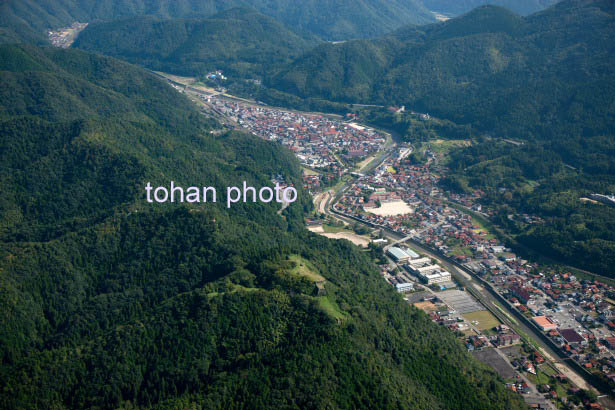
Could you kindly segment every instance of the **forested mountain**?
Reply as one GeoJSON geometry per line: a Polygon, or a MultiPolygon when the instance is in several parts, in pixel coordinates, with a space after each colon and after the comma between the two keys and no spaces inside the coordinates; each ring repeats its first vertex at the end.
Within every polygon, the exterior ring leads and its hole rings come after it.
{"type": "Polygon", "coordinates": [[[68,26],[75,22],[109,21],[134,17],[152,16],[159,19],[192,18],[207,18],[227,9],[239,7],[248,7],[274,18],[298,31],[316,35],[325,40],[342,40],[371,37],[385,34],[406,24],[426,24],[435,21],[433,11],[454,17],[485,4],[500,5],[520,14],[526,15],[543,9],[558,0],[354,0],[313,0],[298,2],[290,0],[158,0],[147,2],[139,0],[107,0],[94,2],[86,0],[49,0],[42,2],[35,0],[6,0],[0,3],[0,42],[44,42],[48,30],[68,26]]]}
{"type": "Polygon", "coordinates": [[[608,0],[566,0],[542,12],[523,18],[502,8],[487,6],[476,9],[466,15],[443,23],[419,27],[407,27],[386,38],[324,45],[318,47],[293,63],[270,81],[269,86],[304,97],[317,97],[339,101],[403,105],[500,135],[524,138],[554,138],[562,134],[591,134],[614,131],[614,111],[612,96],[615,91],[615,44],[612,40],[615,32],[614,3],[608,0]]]}
{"type": "Polygon", "coordinates": [[[249,9],[236,8],[222,12],[209,19],[191,20],[180,19],[162,20],[152,17],[136,17],[105,23],[92,23],[79,36],[74,47],[97,52],[116,57],[157,70],[191,76],[204,76],[207,72],[218,69],[223,69],[227,75],[244,77],[251,76],[262,76],[268,67],[289,63],[317,43],[315,39],[307,39],[298,35],[271,18],[249,9]]]}
{"type": "Polygon", "coordinates": [[[278,204],[238,204],[230,209],[220,202],[194,205],[146,203],[144,183],[216,186],[221,193],[228,185],[268,185],[272,175],[280,174],[299,187],[301,170],[289,150],[240,133],[211,134],[212,127],[183,96],[147,72],[125,63],[81,51],[0,45],[0,185],[2,193],[0,211],[0,407],[9,409],[44,408],[364,408],[421,408],[508,409],[524,407],[519,398],[504,388],[492,371],[474,361],[449,331],[432,323],[425,314],[408,306],[381,278],[367,255],[346,242],[329,240],[310,233],[303,226],[303,211],[311,206],[309,197],[300,189],[300,200],[277,216],[278,204]],[[313,277],[326,279],[324,296],[317,294],[313,277]]]}
{"type": "Polygon", "coordinates": [[[540,11],[554,4],[561,0],[423,0],[424,6],[430,10],[449,16],[457,16],[468,12],[473,9],[483,5],[494,5],[504,7],[514,12],[522,15],[526,15],[540,11]]]}
{"type": "Polygon", "coordinates": [[[307,0],[298,2],[294,0],[157,0],[145,2],[141,0],[48,0],[42,3],[36,0],[5,0],[0,5],[0,26],[23,37],[44,37],[47,30],[67,26],[75,21],[86,22],[115,20],[129,17],[149,15],[159,18],[189,18],[208,17],[227,9],[238,7],[249,7],[274,18],[298,31],[304,31],[320,36],[326,40],[342,40],[353,38],[374,36],[384,34],[405,24],[420,24],[436,21],[431,13],[421,5],[420,0],[307,0]]]}

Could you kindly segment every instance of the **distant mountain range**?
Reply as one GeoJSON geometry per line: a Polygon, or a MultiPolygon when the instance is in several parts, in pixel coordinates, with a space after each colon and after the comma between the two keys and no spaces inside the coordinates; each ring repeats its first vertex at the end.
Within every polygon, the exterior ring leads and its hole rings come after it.
{"type": "Polygon", "coordinates": [[[422,3],[429,10],[443,14],[447,16],[457,16],[468,12],[477,7],[485,5],[494,5],[504,7],[514,12],[522,15],[526,15],[537,12],[556,3],[561,0],[423,0],[422,3]]]}
{"type": "Polygon", "coordinates": [[[432,13],[423,7],[420,0],[307,0],[303,1],[287,0],[156,0],[145,2],[138,0],[103,0],[99,1],[81,0],[48,0],[43,4],[35,0],[4,0],[0,6],[0,27],[6,27],[0,34],[6,40],[19,36],[30,40],[37,37],[41,39],[48,29],[68,26],[75,21],[90,22],[97,20],[109,21],[129,17],[148,15],[163,19],[174,18],[202,18],[211,16],[223,10],[238,7],[249,7],[274,18],[298,31],[302,31],[317,35],[326,40],[343,40],[351,38],[376,36],[386,33],[405,24],[421,24],[435,21],[432,13]]]}
{"type": "Polygon", "coordinates": [[[372,37],[382,35],[407,24],[424,24],[436,21],[434,12],[455,16],[487,3],[501,5],[521,14],[527,14],[540,10],[557,0],[307,0],[303,1],[285,0],[155,0],[145,2],[141,0],[47,0],[43,2],[32,0],[4,0],[0,5],[0,42],[13,42],[17,40],[44,42],[47,30],[68,26],[75,22],[108,21],[146,15],[161,19],[184,18],[206,18],[228,9],[239,7],[248,7],[274,18],[298,32],[308,33],[330,41],[372,37]]]}
{"type": "Polygon", "coordinates": [[[613,130],[610,90],[615,89],[613,51],[613,3],[607,0],[566,0],[543,11],[524,17],[498,6],[482,6],[449,21],[422,26],[408,25],[382,37],[337,43],[319,42],[316,36],[298,33],[271,18],[249,9],[239,8],[228,10],[208,19],[178,19],[162,20],[152,17],[136,17],[110,22],[92,23],[77,39],[75,47],[102,53],[155,69],[186,75],[202,75],[212,69],[222,69],[238,78],[255,77],[264,78],[269,94],[279,91],[306,99],[317,99],[338,102],[404,105],[489,132],[520,138],[535,136],[546,138],[564,134],[596,134],[613,130]]]}

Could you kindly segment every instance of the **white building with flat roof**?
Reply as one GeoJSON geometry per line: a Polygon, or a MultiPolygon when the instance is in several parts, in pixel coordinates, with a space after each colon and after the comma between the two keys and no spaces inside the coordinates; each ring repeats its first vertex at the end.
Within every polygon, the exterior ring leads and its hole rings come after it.
{"type": "Polygon", "coordinates": [[[447,282],[451,281],[451,275],[449,272],[442,270],[437,271],[432,271],[423,274],[419,274],[419,277],[428,285],[440,283],[447,282]]]}
{"type": "Polygon", "coordinates": [[[415,259],[420,258],[420,255],[411,249],[407,248],[403,250],[410,256],[410,259],[415,259]]]}
{"type": "Polygon", "coordinates": [[[409,260],[409,265],[413,268],[417,268],[425,266],[432,264],[431,259],[432,258],[424,257],[422,258],[414,259],[410,261],[409,260]]]}
{"type": "Polygon", "coordinates": [[[414,290],[414,284],[412,283],[398,283],[400,284],[396,284],[396,290],[400,293],[405,293],[410,292],[414,290]]]}
{"type": "MultiPolygon", "coordinates": [[[[414,266],[410,264],[409,267],[412,273],[416,275],[425,283],[429,285],[433,284],[446,282],[451,281],[451,274],[438,265],[436,264],[427,264],[422,266],[418,265],[414,266]]],[[[431,260],[428,261],[431,263],[431,260]]]]}
{"type": "Polygon", "coordinates": [[[433,265],[429,265],[417,268],[415,268],[415,273],[420,274],[427,274],[436,271],[440,271],[441,269],[440,265],[435,264],[433,265]]]}

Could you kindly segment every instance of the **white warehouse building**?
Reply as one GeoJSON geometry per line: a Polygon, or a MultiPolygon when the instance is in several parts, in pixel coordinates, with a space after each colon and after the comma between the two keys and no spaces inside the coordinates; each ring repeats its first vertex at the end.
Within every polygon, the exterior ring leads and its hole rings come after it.
{"type": "Polygon", "coordinates": [[[432,271],[428,273],[423,274],[419,274],[420,278],[429,285],[451,281],[451,275],[449,272],[442,270],[438,271],[432,271]]]}
{"type": "Polygon", "coordinates": [[[418,268],[432,264],[432,262],[431,258],[426,257],[422,257],[424,258],[414,259],[408,262],[411,268],[418,268]]]}
{"type": "Polygon", "coordinates": [[[420,256],[410,249],[406,250],[396,247],[392,247],[386,252],[397,262],[406,262],[412,259],[417,258],[420,256]]]}
{"type": "Polygon", "coordinates": [[[424,282],[429,285],[433,284],[446,282],[451,281],[451,274],[436,264],[419,267],[410,265],[409,265],[411,272],[415,274],[424,282]]]}

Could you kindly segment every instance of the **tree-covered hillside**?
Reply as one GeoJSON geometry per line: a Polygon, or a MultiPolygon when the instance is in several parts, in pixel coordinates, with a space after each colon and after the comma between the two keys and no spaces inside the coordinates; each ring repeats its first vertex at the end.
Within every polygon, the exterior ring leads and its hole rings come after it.
{"type": "Polygon", "coordinates": [[[450,189],[466,192],[473,188],[482,190],[485,194],[483,201],[497,212],[494,220],[522,244],[533,250],[573,266],[611,277],[615,277],[615,208],[589,199],[593,193],[610,194],[615,191],[615,139],[611,136],[598,136],[576,139],[563,137],[561,141],[528,141],[521,145],[515,145],[505,141],[489,139],[476,141],[472,146],[452,153],[450,165],[452,172],[443,182],[450,189]],[[538,215],[543,219],[542,223],[527,224],[521,219],[508,216],[520,214],[538,215]]]}
{"type": "Polygon", "coordinates": [[[319,36],[326,40],[340,40],[381,35],[405,24],[422,24],[435,21],[431,13],[417,0],[307,0],[298,2],[293,0],[157,0],[145,2],[141,0],[48,0],[44,2],[33,0],[7,0],[0,3],[0,27],[6,27],[11,33],[29,38],[38,37],[39,40],[46,35],[47,30],[71,25],[74,21],[91,22],[99,20],[108,21],[131,17],[148,15],[163,19],[208,17],[225,10],[237,7],[249,7],[274,18],[298,31],[308,32],[319,36]]]}
{"type": "Polygon", "coordinates": [[[0,146],[0,342],[0,408],[12,409],[47,408],[67,409],[156,408],[413,408],[508,409],[524,407],[519,397],[508,391],[491,370],[473,360],[449,331],[432,323],[425,314],[409,307],[381,278],[366,254],[344,241],[334,241],[312,234],[303,228],[303,212],[311,206],[309,197],[300,189],[300,200],[278,215],[278,204],[237,204],[229,210],[222,203],[150,205],[144,198],[144,183],[219,186],[238,185],[244,180],[255,186],[271,184],[271,176],[280,174],[298,187],[301,168],[288,150],[241,133],[211,133],[212,127],[183,96],[145,71],[116,60],[79,51],[15,46],[0,46],[0,127],[3,137],[0,146]],[[326,296],[318,293],[313,278],[325,277],[326,296]]]}
{"type": "Polygon", "coordinates": [[[452,0],[337,0],[333,1],[313,0],[299,2],[288,0],[234,0],[230,1],[210,0],[159,0],[148,2],[136,0],[109,0],[92,2],[84,0],[49,0],[42,2],[31,0],[5,0],[0,5],[0,43],[23,42],[43,43],[48,30],[68,26],[75,22],[109,21],[134,17],[150,16],[161,19],[191,18],[206,18],[225,10],[237,7],[249,7],[276,19],[300,32],[310,33],[331,41],[373,37],[385,34],[406,24],[427,24],[435,21],[434,12],[450,16],[460,15],[484,4],[491,4],[505,7],[519,14],[526,15],[543,9],[558,0],[452,0]]]}
{"type": "Polygon", "coordinates": [[[609,0],[566,0],[544,11],[524,18],[498,7],[485,6],[448,22],[420,27],[407,27],[388,37],[363,43],[353,42],[318,47],[289,66],[268,83],[272,87],[304,97],[320,97],[339,101],[401,105],[449,119],[461,124],[471,124],[480,130],[499,135],[523,138],[556,138],[562,134],[588,135],[614,131],[615,108],[612,97],[615,91],[615,44],[612,39],[615,32],[614,5],[609,0]]]}
{"type": "Polygon", "coordinates": [[[192,76],[203,76],[210,71],[222,68],[227,75],[244,77],[265,75],[267,68],[290,62],[316,44],[316,40],[303,38],[273,19],[249,9],[238,8],[225,11],[209,19],[191,20],[178,19],[162,20],[151,17],[136,17],[105,23],[92,23],[80,35],[74,46],[85,50],[98,52],[157,70],[192,76]]]}

